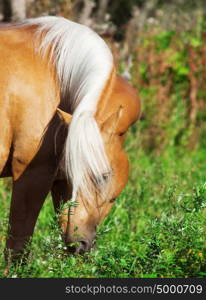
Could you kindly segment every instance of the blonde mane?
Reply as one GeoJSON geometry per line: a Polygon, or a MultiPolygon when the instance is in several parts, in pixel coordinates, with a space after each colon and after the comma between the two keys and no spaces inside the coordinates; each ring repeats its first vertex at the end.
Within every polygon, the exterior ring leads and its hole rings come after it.
{"type": "Polygon", "coordinates": [[[75,199],[79,193],[86,199],[91,202],[97,192],[103,198],[105,198],[105,194],[111,181],[111,169],[105,151],[99,128],[94,117],[97,109],[97,105],[107,84],[111,76],[113,68],[113,57],[107,45],[97,34],[87,27],[59,17],[42,17],[34,19],[29,19],[22,23],[22,26],[37,25],[36,34],[37,37],[42,37],[42,40],[37,50],[43,55],[50,49],[50,56],[55,63],[56,69],[60,84],[61,90],[61,98],[67,99],[69,108],[72,113],[72,119],[66,140],[65,155],[66,172],[71,181],[73,188],[73,193],[72,198],[75,199]]]}

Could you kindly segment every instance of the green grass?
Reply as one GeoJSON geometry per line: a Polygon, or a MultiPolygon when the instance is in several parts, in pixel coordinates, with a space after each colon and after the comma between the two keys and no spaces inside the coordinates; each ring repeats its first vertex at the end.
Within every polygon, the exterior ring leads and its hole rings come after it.
{"type": "MultiPolygon", "coordinates": [[[[118,198],[111,213],[98,230],[96,246],[90,253],[83,256],[68,255],[65,250],[54,217],[54,213],[50,198],[48,197],[40,215],[33,239],[30,257],[27,266],[12,268],[9,276],[14,277],[206,277],[206,174],[205,151],[200,148],[193,151],[185,150],[173,146],[169,147],[159,155],[153,153],[144,153],[135,130],[129,132],[126,146],[130,159],[130,180],[122,195],[118,198]]],[[[3,251],[5,243],[10,194],[9,189],[1,180],[0,188],[0,277],[3,277],[4,263],[3,251]]]]}

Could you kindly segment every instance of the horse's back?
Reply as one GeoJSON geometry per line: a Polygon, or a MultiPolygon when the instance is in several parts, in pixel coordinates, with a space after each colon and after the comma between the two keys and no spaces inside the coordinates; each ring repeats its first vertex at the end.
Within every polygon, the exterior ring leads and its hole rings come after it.
{"type": "Polygon", "coordinates": [[[0,132],[0,174],[8,158],[11,146],[13,144],[13,153],[12,166],[14,179],[17,179],[28,165],[38,150],[42,136],[58,105],[59,101],[59,96],[57,93],[53,72],[42,58],[35,52],[34,37],[32,31],[12,28],[0,29],[0,127],[2,128],[0,132]]]}

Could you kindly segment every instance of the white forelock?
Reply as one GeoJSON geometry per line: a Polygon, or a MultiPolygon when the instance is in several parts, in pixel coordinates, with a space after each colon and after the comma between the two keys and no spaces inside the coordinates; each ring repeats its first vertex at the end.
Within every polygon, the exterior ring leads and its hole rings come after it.
{"type": "Polygon", "coordinates": [[[111,171],[105,151],[101,135],[98,126],[94,117],[97,107],[98,102],[105,86],[111,75],[113,67],[113,60],[111,52],[106,44],[94,31],[83,25],[58,17],[42,17],[34,19],[29,19],[24,22],[25,25],[37,25],[36,34],[40,34],[43,38],[38,50],[44,55],[50,46],[51,58],[55,60],[56,68],[61,88],[61,94],[63,98],[67,97],[69,106],[73,115],[66,142],[65,154],[66,170],[72,182],[73,188],[73,198],[74,200],[79,192],[88,200],[93,199],[97,191],[104,199],[104,194],[107,189],[110,179],[108,175],[111,171]],[[107,174],[106,179],[104,174],[107,174]]]}

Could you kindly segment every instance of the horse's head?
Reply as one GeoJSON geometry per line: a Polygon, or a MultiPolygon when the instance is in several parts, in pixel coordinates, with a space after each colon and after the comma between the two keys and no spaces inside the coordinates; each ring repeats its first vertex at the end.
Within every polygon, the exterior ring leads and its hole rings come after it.
{"type": "MultiPolygon", "coordinates": [[[[74,248],[77,253],[82,253],[89,250],[91,247],[96,234],[96,229],[102,220],[107,216],[115,202],[116,197],[121,193],[128,179],[128,172],[129,168],[128,159],[123,147],[125,136],[128,129],[138,118],[140,113],[140,103],[135,89],[123,79],[119,77],[117,77],[116,83],[109,100],[102,110],[102,103],[98,103],[101,108],[97,108],[97,112],[95,117],[100,129],[109,163],[111,167],[112,176],[109,176],[112,182],[110,190],[106,194],[106,199],[100,199],[97,194],[94,198],[96,201],[86,201],[80,194],[77,198],[77,205],[71,208],[72,212],[68,214],[68,219],[64,217],[61,218],[62,222],[61,226],[64,230],[67,243],[71,244],[78,242],[74,248]]],[[[110,174],[103,174],[105,182],[110,174]]]]}

